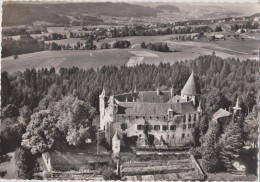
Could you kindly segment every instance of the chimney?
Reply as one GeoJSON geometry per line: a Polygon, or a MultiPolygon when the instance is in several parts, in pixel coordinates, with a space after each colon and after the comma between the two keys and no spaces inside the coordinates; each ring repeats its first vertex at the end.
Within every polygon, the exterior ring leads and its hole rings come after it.
{"type": "Polygon", "coordinates": [[[161,95],[160,94],[160,91],[158,87],[157,89],[157,96],[161,95]]]}
{"type": "Polygon", "coordinates": [[[125,102],[128,102],[128,99],[127,96],[125,102]]]}

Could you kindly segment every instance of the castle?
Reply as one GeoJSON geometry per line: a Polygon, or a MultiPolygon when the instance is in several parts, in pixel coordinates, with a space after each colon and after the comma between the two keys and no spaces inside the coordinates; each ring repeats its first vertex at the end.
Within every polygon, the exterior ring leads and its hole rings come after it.
{"type": "Polygon", "coordinates": [[[116,95],[112,95],[108,98],[105,94],[105,88],[99,97],[100,105],[100,129],[104,131],[107,142],[111,145],[112,143],[112,139],[121,140],[121,145],[123,136],[132,137],[136,137],[136,146],[143,147],[148,145],[148,134],[152,138],[149,142],[156,147],[161,147],[165,146],[169,147],[180,146],[188,146],[194,143],[195,136],[194,133],[195,129],[198,125],[201,116],[200,97],[200,93],[194,77],[193,70],[185,85],[181,91],[181,95],[175,95],[173,87],[168,91],[162,91],[158,89],[155,91],[138,91],[135,89],[129,93],[125,93],[116,95]]]}

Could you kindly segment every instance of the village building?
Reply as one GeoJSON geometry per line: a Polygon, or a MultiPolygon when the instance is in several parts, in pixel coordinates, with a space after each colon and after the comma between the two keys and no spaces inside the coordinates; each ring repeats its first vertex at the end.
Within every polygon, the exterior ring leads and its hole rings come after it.
{"type": "Polygon", "coordinates": [[[168,91],[162,91],[158,89],[155,91],[138,91],[135,89],[129,93],[125,93],[116,95],[112,95],[108,97],[105,94],[105,88],[99,97],[100,99],[100,129],[104,131],[107,142],[112,146],[112,138],[122,140],[123,136],[130,137],[136,137],[137,141],[136,146],[148,146],[148,135],[153,137],[153,141],[152,142],[154,146],[159,147],[189,146],[194,143],[195,137],[194,131],[198,125],[201,115],[201,110],[199,102],[200,98],[200,93],[194,77],[194,73],[192,72],[187,82],[181,91],[181,95],[175,95],[173,87],[168,91]],[[143,131],[146,129],[148,133],[143,131]]]}

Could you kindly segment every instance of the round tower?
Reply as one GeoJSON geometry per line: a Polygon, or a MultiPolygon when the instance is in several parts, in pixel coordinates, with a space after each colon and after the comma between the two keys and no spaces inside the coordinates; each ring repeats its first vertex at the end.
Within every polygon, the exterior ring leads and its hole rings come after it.
{"type": "Polygon", "coordinates": [[[193,104],[196,105],[197,103],[198,98],[200,94],[199,93],[198,88],[196,84],[193,71],[192,72],[189,78],[181,91],[181,98],[186,100],[187,101],[193,101],[193,104]]]}

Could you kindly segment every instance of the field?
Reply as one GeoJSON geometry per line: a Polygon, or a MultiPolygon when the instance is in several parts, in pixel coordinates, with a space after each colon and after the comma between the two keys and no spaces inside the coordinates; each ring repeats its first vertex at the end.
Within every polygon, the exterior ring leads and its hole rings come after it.
{"type": "MultiPolygon", "coordinates": [[[[233,57],[236,58],[240,58],[240,60],[253,59],[259,60],[259,55],[253,53],[253,50],[258,50],[258,41],[254,39],[249,39],[239,40],[232,38],[228,38],[227,40],[213,41],[202,40],[188,41],[172,41],[170,38],[177,35],[168,35],[164,36],[142,36],[119,38],[109,38],[96,43],[98,50],[74,50],[52,51],[46,51],[34,53],[19,55],[19,58],[15,60],[12,56],[3,58],[1,63],[2,67],[2,71],[12,72],[25,70],[27,68],[47,68],[54,67],[58,69],[61,67],[71,67],[76,66],[85,69],[93,67],[95,69],[104,65],[113,65],[120,66],[122,65],[133,66],[139,63],[155,64],[156,65],[162,62],[166,63],[168,62],[172,64],[178,61],[190,60],[202,55],[211,55],[214,50],[216,55],[223,58],[233,57]],[[142,41],[147,42],[166,42],[172,51],[167,53],[153,51],[139,48],[142,41]],[[106,42],[111,43],[120,39],[128,40],[132,43],[129,49],[100,49],[101,43],[106,42]]],[[[85,42],[79,38],[69,38],[71,39],[56,40],[57,43],[66,45],[68,43],[72,45],[76,44],[78,41],[85,42]]]]}

